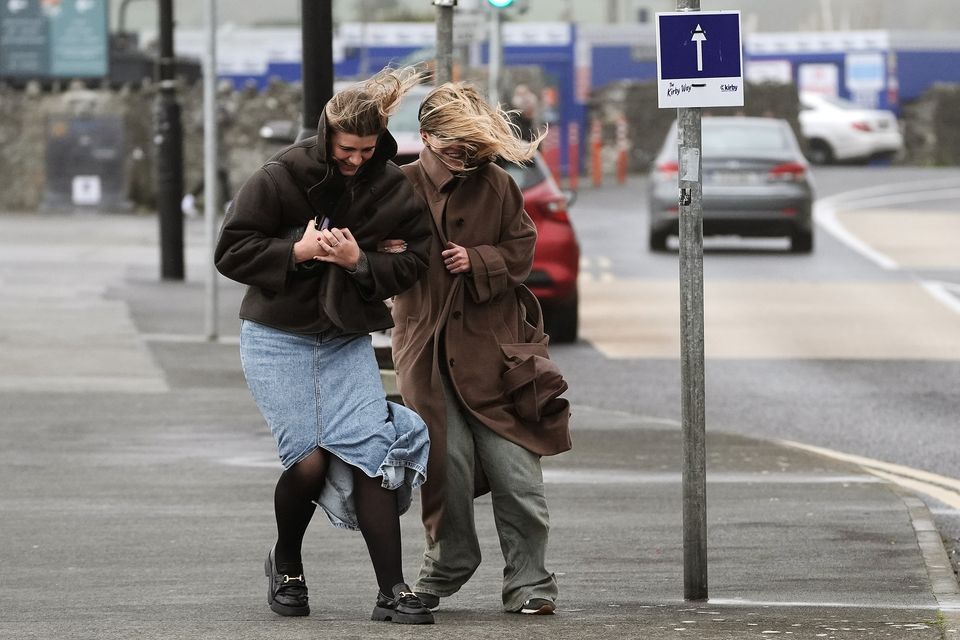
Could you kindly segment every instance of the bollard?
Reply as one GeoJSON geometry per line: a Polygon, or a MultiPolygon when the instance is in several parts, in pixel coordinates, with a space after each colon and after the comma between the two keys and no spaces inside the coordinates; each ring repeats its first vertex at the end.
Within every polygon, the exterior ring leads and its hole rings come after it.
{"type": "Polygon", "coordinates": [[[600,187],[602,184],[602,137],[601,122],[598,120],[594,120],[591,126],[590,144],[591,150],[591,165],[592,183],[594,187],[600,187]]]}
{"type": "Polygon", "coordinates": [[[579,173],[580,135],[578,122],[573,122],[569,124],[568,135],[568,170],[569,174],[568,179],[569,188],[573,191],[577,191],[579,186],[579,173]]]}
{"type": "Polygon", "coordinates": [[[627,122],[624,115],[620,115],[617,120],[616,129],[617,155],[617,182],[622,185],[626,182],[627,170],[627,152],[628,148],[627,135],[627,122]]]}

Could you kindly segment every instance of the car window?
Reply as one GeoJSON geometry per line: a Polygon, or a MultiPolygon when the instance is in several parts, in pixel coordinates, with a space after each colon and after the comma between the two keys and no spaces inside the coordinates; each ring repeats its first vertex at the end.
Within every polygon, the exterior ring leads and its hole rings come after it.
{"type": "Polygon", "coordinates": [[[497,164],[506,170],[508,174],[512,177],[522,191],[526,190],[545,180],[546,176],[541,167],[534,161],[520,165],[506,162],[498,159],[497,164]]]}
{"type": "Polygon", "coordinates": [[[745,152],[762,153],[786,151],[791,148],[787,133],[782,127],[754,126],[740,125],[732,123],[725,123],[720,126],[713,126],[703,121],[702,150],[704,156],[716,156],[733,155],[745,152]]]}
{"type": "Polygon", "coordinates": [[[411,93],[406,96],[402,101],[398,109],[389,119],[389,123],[388,127],[392,133],[417,133],[419,130],[419,123],[418,119],[420,103],[425,94],[411,93]]]}

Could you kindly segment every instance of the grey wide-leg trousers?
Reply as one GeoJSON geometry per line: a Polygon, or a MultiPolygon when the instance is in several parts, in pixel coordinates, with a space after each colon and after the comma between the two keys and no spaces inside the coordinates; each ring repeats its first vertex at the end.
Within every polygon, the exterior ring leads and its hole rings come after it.
{"type": "Polygon", "coordinates": [[[490,486],[495,523],[504,560],[502,595],[503,608],[507,611],[518,611],[527,599],[535,597],[555,600],[559,591],[555,576],[544,567],[549,528],[549,517],[545,497],[539,456],[503,438],[471,417],[460,404],[447,379],[443,375],[447,409],[447,457],[446,496],[438,541],[428,538],[415,590],[445,597],[457,592],[475,572],[482,560],[474,518],[474,468],[477,461],[481,464],[490,486]]]}

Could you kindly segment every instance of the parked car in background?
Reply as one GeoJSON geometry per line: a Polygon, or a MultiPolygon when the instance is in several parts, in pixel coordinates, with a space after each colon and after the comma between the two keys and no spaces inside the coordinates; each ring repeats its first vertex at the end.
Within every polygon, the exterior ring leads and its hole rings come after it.
{"type": "Polygon", "coordinates": [[[875,158],[890,158],[903,150],[903,140],[896,116],[888,110],[866,109],[848,100],[820,94],[804,92],[800,94],[800,108],[799,119],[803,136],[806,140],[808,157],[814,164],[829,164],[835,162],[865,162],[875,158]]]}
{"type": "MultiPolygon", "coordinates": [[[[813,250],[812,206],[814,199],[814,189],[808,166],[790,124],[783,119],[743,117],[709,117],[702,120],[702,199],[704,235],[773,236],[789,236],[791,252],[807,253],[813,250]]],[[[654,251],[666,251],[668,236],[679,234],[678,203],[678,159],[677,126],[674,122],[654,163],[649,188],[649,248],[654,251]]]]}

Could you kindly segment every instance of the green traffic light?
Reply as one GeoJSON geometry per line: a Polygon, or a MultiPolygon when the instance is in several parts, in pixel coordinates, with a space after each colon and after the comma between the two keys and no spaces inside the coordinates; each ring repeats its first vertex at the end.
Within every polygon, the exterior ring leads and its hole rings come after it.
{"type": "Polygon", "coordinates": [[[500,9],[508,7],[513,4],[514,0],[487,0],[490,5],[496,8],[500,9]]]}

